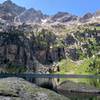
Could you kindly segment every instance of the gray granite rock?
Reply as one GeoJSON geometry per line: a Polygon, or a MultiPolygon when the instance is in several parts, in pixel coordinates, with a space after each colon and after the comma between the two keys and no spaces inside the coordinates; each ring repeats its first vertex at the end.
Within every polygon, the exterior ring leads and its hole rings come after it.
{"type": "Polygon", "coordinates": [[[44,88],[41,88],[37,86],[34,84],[28,82],[23,79],[19,78],[18,78],[12,77],[14,78],[8,78],[0,79],[0,100],[69,100],[68,98],[60,95],[54,92],[44,88]]]}

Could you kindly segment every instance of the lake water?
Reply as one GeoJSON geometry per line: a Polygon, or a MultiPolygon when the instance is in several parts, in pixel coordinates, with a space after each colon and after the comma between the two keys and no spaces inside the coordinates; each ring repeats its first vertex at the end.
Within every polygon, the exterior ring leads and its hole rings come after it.
{"type": "MultiPolygon", "coordinates": [[[[69,100],[100,100],[100,94],[96,94],[82,93],[74,93],[65,91],[61,91],[60,94],[61,94],[69,98],[71,99],[69,100]]],[[[63,78],[65,79],[60,79],[60,81],[63,81],[61,82],[68,80],[69,80],[79,83],[83,83],[89,85],[90,85],[99,89],[100,89],[100,79],[92,79],[86,78],[82,78],[78,79],[80,78],[76,79],[78,78],[74,79],[67,79],[63,78]]]]}
{"type": "Polygon", "coordinates": [[[100,95],[93,94],[83,93],[85,94],[81,93],[73,93],[67,92],[63,92],[62,94],[67,97],[71,99],[69,100],[100,100],[100,95]]]}
{"type": "MultiPolygon", "coordinates": [[[[44,84],[44,86],[46,85],[43,83],[46,83],[47,87],[45,88],[48,88],[48,84],[51,86],[52,84],[56,84],[55,85],[63,82],[67,80],[74,81],[72,82],[82,83],[93,86],[99,89],[100,89],[100,77],[92,76],[87,76],[89,75],[85,76],[83,76],[77,75],[79,76],[73,75],[47,75],[31,74],[2,74],[1,73],[0,78],[7,77],[21,77],[30,80],[31,79],[32,81],[35,77],[35,82],[37,82],[40,86],[40,84],[44,84]]],[[[64,91],[63,91],[59,94],[61,94],[69,98],[71,99],[69,100],[100,100],[100,94],[96,94],[80,93],[75,93],[64,91]]],[[[50,89],[54,89],[50,87],[49,87],[50,89]]]]}
{"type": "MultiPolygon", "coordinates": [[[[71,81],[75,82],[89,85],[98,88],[96,89],[100,89],[100,79],[96,79],[92,78],[94,79],[90,78],[56,78],[52,79],[54,78],[50,79],[52,78],[47,79],[49,78],[46,78],[42,79],[38,79],[37,83],[39,84],[40,81],[40,85],[43,81],[44,83],[42,85],[43,87],[48,88],[52,90],[53,89],[51,85],[49,84],[54,84],[52,85],[57,84],[62,83],[62,82],[70,80],[71,81]]],[[[66,91],[62,91],[58,93],[62,95],[63,95],[69,98],[71,99],[69,100],[100,100],[100,95],[99,94],[95,94],[83,93],[74,93],[66,91]]]]}

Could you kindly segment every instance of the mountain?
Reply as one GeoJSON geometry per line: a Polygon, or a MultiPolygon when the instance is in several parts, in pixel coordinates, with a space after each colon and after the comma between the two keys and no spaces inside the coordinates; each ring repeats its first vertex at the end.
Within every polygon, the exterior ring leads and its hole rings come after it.
{"type": "Polygon", "coordinates": [[[40,20],[45,18],[45,14],[44,16],[43,13],[40,11],[36,11],[36,10],[32,8],[27,10],[26,10],[21,14],[15,18],[15,21],[23,23],[35,23],[33,22],[37,23],[35,22],[40,22],[42,21],[40,20]]]}
{"type": "Polygon", "coordinates": [[[97,10],[95,14],[95,16],[100,16],[100,10],[97,10]]]}
{"type": "Polygon", "coordinates": [[[20,14],[24,11],[25,11],[25,8],[23,7],[18,6],[11,1],[12,0],[8,0],[6,1],[2,4],[0,4],[0,18],[5,19],[3,20],[13,21],[15,16],[19,15],[20,14]]]}
{"type": "Polygon", "coordinates": [[[51,17],[51,21],[54,22],[62,22],[63,23],[71,21],[77,20],[78,17],[69,13],[65,12],[58,12],[58,13],[51,17]]]}
{"type": "Polygon", "coordinates": [[[98,22],[99,19],[98,19],[100,16],[100,11],[98,10],[97,12],[93,13],[87,13],[83,16],[82,17],[74,15],[70,13],[66,12],[59,12],[51,16],[43,14],[40,10],[36,10],[33,8],[27,9],[23,7],[21,7],[17,5],[10,0],[5,1],[4,3],[0,4],[0,18],[8,22],[14,22],[15,24],[18,23],[31,23],[29,24],[37,23],[41,23],[41,24],[45,23],[49,25],[50,25],[51,22],[52,24],[56,22],[59,23],[63,24],[66,23],[68,24],[68,22],[72,23],[76,23],[76,22],[80,23],[89,22],[98,22]],[[93,18],[94,16],[94,20],[93,18]]]}
{"type": "Polygon", "coordinates": [[[90,20],[90,19],[95,15],[89,12],[87,13],[82,17],[80,18],[80,22],[85,22],[90,20]]]}
{"type": "Polygon", "coordinates": [[[89,19],[93,17],[93,14],[91,13],[86,13],[83,17],[83,19],[89,19]]]}

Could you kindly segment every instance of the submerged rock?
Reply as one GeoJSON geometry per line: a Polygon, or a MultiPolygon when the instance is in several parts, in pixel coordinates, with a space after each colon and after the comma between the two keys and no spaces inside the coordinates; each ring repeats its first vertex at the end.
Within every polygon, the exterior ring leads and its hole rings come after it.
{"type": "Polygon", "coordinates": [[[72,82],[73,81],[65,81],[61,83],[57,88],[57,89],[59,92],[64,91],[65,92],[66,91],[73,92],[86,93],[100,94],[100,89],[95,88],[95,87],[84,84],[72,82]]]}
{"type": "Polygon", "coordinates": [[[13,78],[8,78],[0,79],[0,100],[69,100],[69,99],[54,92],[47,89],[41,88],[37,86],[34,84],[28,82],[23,79],[19,78],[15,78],[15,77],[13,78]]]}

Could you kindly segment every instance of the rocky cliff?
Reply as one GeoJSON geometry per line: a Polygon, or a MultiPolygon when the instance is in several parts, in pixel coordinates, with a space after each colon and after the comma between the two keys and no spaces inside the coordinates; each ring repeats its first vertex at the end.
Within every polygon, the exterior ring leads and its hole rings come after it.
{"type": "Polygon", "coordinates": [[[7,70],[8,69],[12,68],[10,67],[16,67],[18,68],[23,67],[21,68],[25,67],[24,70],[24,71],[30,69],[34,72],[40,65],[38,64],[40,63],[45,65],[46,64],[51,64],[55,61],[59,61],[61,59],[65,57],[64,50],[64,48],[63,47],[59,47],[51,48],[51,45],[54,45],[56,38],[53,33],[47,33],[47,31],[41,32],[35,36],[34,33],[31,33],[32,36],[29,38],[26,34],[20,32],[14,31],[15,32],[11,31],[9,33],[3,32],[0,33],[0,66],[7,70]]]}
{"type": "Polygon", "coordinates": [[[32,67],[33,65],[34,58],[32,52],[31,48],[30,47],[30,42],[25,36],[20,34],[20,35],[12,33],[0,33],[0,66],[4,67],[11,66],[23,66],[21,67],[25,66],[32,67]]]}

